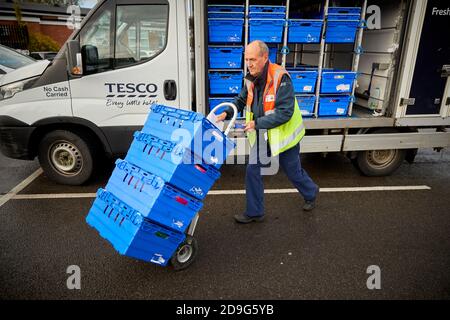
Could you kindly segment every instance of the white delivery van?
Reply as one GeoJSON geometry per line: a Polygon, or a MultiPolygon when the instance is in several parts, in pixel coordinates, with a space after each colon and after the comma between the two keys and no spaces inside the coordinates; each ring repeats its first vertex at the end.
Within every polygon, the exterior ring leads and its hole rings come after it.
{"type": "MultiPolygon", "coordinates": [[[[208,7],[212,5],[236,4],[242,6],[245,13],[241,47],[249,42],[251,30],[249,11],[252,5],[262,5],[263,1],[147,0],[105,0],[98,3],[84,20],[80,29],[75,31],[53,61],[41,61],[4,75],[0,80],[0,150],[8,157],[19,159],[33,159],[37,156],[47,176],[57,182],[67,184],[82,184],[92,175],[102,156],[116,157],[125,154],[131,142],[133,132],[142,128],[152,102],[205,113],[209,113],[210,92],[208,50],[209,42],[208,7]]],[[[350,2],[361,9],[361,23],[353,43],[337,44],[326,41],[332,19],[329,13],[332,3],[328,0],[308,1],[304,2],[281,0],[272,2],[285,8],[284,38],[276,46],[276,62],[292,68],[308,65],[315,67],[318,74],[316,89],[311,91],[316,101],[309,117],[305,119],[307,134],[302,143],[302,152],[344,152],[365,175],[374,176],[391,174],[406,159],[412,162],[417,148],[442,148],[450,146],[450,81],[450,38],[444,35],[450,29],[450,11],[445,0],[406,0],[393,2],[384,0],[356,0],[350,2]],[[326,67],[357,72],[358,76],[351,91],[353,98],[343,117],[321,117],[321,83],[326,67]],[[318,9],[322,28],[317,43],[292,43],[287,36],[293,20],[312,7],[318,9]]],[[[248,149],[242,131],[237,130],[232,134],[237,144],[236,156],[245,155],[248,149]]],[[[333,1],[333,6],[339,6],[340,1],[333,1]]],[[[246,71],[243,64],[238,71],[246,71]]]]}

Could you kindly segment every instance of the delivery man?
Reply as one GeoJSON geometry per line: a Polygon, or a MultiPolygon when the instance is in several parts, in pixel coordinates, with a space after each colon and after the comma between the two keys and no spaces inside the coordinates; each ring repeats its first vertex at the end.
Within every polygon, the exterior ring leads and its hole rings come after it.
{"type": "MultiPolygon", "coordinates": [[[[240,113],[246,108],[246,125],[244,129],[250,144],[250,160],[246,170],[246,187],[247,207],[245,212],[234,216],[236,222],[241,223],[261,222],[264,218],[264,190],[261,170],[264,166],[261,161],[261,155],[265,155],[266,150],[269,157],[276,158],[291,182],[304,198],[305,202],[303,210],[310,211],[315,208],[319,188],[312,180],[301,166],[300,157],[300,147],[299,143],[305,133],[302,117],[294,93],[293,84],[287,71],[282,67],[269,61],[268,57],[269,49],[265,43],[257,40],[249,44],[245,50],[245,59],[249,72],[245,77],[245,85],[239,95],[233,100],[240,113]]],[[[222,121],[231,116],[231,110],[227,110],[217,117],[217,121],[222,121]]]]}

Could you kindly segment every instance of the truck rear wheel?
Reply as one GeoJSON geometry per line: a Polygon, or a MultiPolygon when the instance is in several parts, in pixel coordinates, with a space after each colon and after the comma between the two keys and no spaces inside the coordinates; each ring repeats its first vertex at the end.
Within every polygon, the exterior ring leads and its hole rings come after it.
{"type": "Polygon", "coordinates": [[[363,151],[358,153],[356,161],[354,162],[363,175],[374,177],[375,176],[386,176],[390,175],[398,169],[405,159],[406,154],[405,150],[392,149],[390,150],[379,150],[363,151]]]}
{"type": "Polygon", "coordinates": [[[81,134],[63,130],[56,130],[46,134],[40,142],[38,152],[38,156],[40,164],[48,178],[60,184],[73,185],[80,185],[86,182],[91,176],[94,170],[94,147],[91,139],[81,134]]]}

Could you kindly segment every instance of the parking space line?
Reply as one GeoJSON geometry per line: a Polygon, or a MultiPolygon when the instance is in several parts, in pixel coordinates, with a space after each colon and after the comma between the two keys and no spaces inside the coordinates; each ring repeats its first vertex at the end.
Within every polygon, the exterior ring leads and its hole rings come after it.
{"type": "MultiPolygon", "coordinates": [[[[363,187],[353,187],[331,188],[320,188],[320,193],[348,192],[369,192],[392,191],[408,191],[431,190],[431,187],[423,185],[418,185],[416,186],[385,186],[363,187]]],[[[93,198],[96,198],[96,193],[67,193],[65,194],[28,194],[14,195],[9,199],[18,200],[47,199],[93,198]]],[[[207,195],[243,195],[247,192],[244,190],[211,190],[207,195]]],[[[298,189],[267,189],[264,194],[281,194],[298,193],[298,189]]]]}
{"type": "Polygon", "coordinates": [[[25,188],[38,177],[39,177],[43,172],[42,168],[40,168],[37,170],[24,180],[12,189],[6,194],[0,198],[0,207],[1,207],[11,199],[13,198],[21,191],[25,188]]]}
{"type": "Polygon", "coordinates": [[[23,194],[14,196],[13,199],[16,200],[48,199],[54,199],[75,198],[95,198],[97,194],[95,193],[70,193],[68,194],[23,194]]]}

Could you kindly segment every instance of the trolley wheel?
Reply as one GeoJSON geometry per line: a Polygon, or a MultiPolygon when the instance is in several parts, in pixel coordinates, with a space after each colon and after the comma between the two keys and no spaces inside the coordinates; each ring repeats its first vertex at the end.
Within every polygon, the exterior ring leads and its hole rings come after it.
{"type": "Polygon", "coordinates": [[[170,263],[174,270],[178,271],[183,270],[189,267],[195,259],[198,251],[198,247],[197,240],[192,236],[187,235],[185,241],[179,246],[174,254],[171,258],[170,263]]]}

